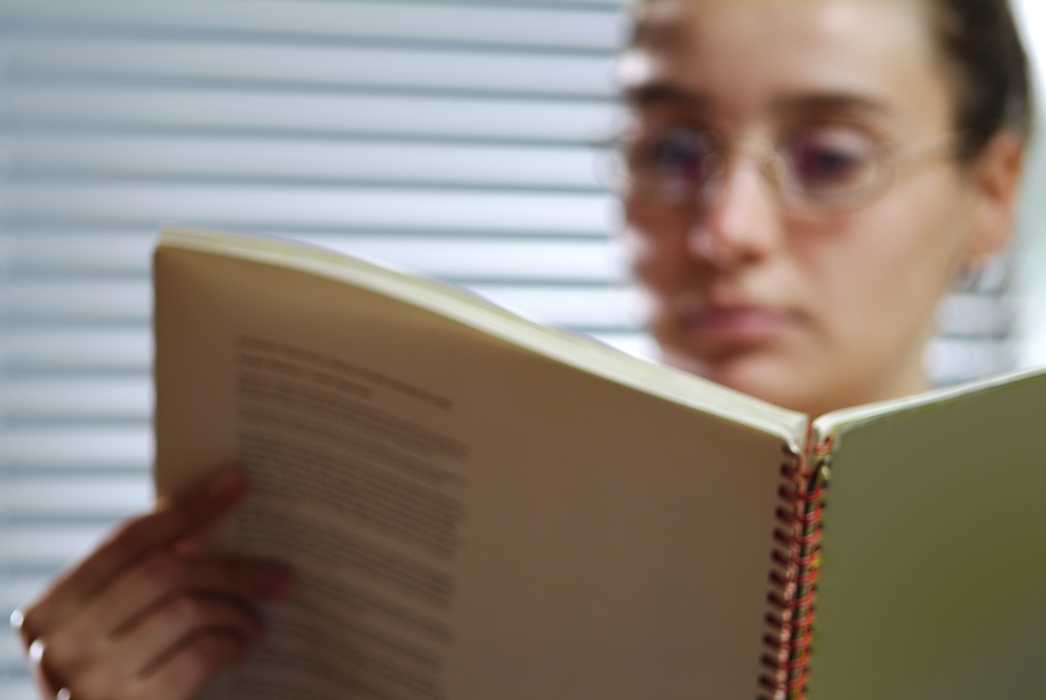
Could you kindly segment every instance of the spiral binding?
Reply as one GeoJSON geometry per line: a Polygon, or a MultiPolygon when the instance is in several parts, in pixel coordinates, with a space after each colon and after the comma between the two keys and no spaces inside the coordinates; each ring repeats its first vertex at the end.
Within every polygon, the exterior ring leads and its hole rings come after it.
{"type": "Polygon", "coordinates": [[[789,460],[782,465],[781,474],[785,481],[779,489],[779,496],[785,504],[777,509],[776,516],[783,526],[775,529],[774,536],[777,545],[772,555],[774,566],[769,575],[773,587],[767,598],[771,608],[765,619],[772,631],[764,635],[764,642],[771,651],[763,656],[762,663],[767,670],[760,678],[761,695],[758,700],[804,700],[806,696],[807,666],[812,629],[814,592],[820,565],[821,516],[823,511],[824,468],[831,445],[830,439],[814,447],[814,464],[804,455],[797,456],[787,452],[789,460]]]}

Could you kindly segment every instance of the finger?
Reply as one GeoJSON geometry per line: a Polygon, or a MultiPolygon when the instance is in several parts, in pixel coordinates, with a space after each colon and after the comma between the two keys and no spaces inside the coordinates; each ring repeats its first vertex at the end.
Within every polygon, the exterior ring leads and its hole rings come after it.
{"type": "Polygon", "coordinates": [[[207,630],[183,642],[144,675],[119,676],[111,666],[101,665],[67,683],[71,698],[78,700],[112,700],[116,698],[147,698],[151,700],[192,700],[213,676],[221,670],[242,660],[249,647],[243,638],[222,630],[207,630]]]}
{"type": "Polygon", "coordinates": [[[45,659],[46,645],[41,638],[30,644],[27,650],[27,664],[31,675],[37,687],[45,697],[55,696],[61,686],[56,684],[53,677],[45,671],[45,659]]]}
{"type": "Polygon", "coordinates": [[[120,676],[144,675],[186,642],[210,631],[219,630],[240,638],[250,645],[259,641],[264,637],[263,625],[256,613],[222,599],[191,596],[182,596],[169,601],[130,630],[112,647],[108,654],[115,664],[115,669],[120,676]]]}
{"type": "Polygon", "coordinates": [[[157,504],[153,513],[127,522],[96,550],[94,554],[72,570],[66,580],[57,587],[58,594],[66,587],[77,593],[90,595],[120,571],[149,552],[165,547],[213,524],[226,514],[246,493],[246,479],[242,472],[235,470],[221,473],[179,496],[162,498],[157,504]]]}
{"type": "Polygon", "coordinates": [[[86,606],[76,622],[103,633],[113,635],[123,628],[135,622],[135,618],[178,592],[189,592],[258,601],[277,600],[288,596],[294,587],[294,579],[290,569],[283,565],[216,556],[182,557],[165,552],[157,552],[128,570],[116,580],[104,596],[98,596],[86,606]]]}
{"type": "Polygon", "coordinates": [[[118,638],[176,598],[188,596],[203,596],[237,602],[248,609],[253,601],[271,600],[284,597],[291,592],[294,582],[289,570],[284,566],[219,557],[183,558],[164,552],[158,552],[132,567],[108,589],[60,627],[46,635],[49,662],[57,677],[70,677],[109,653],[118,638]]]}
{"type": "Polygon", "coordinates": [[[243,473],[236,470],[218,474],[180,496],[160,499],[152,513],[128,521],[121,526],[90,555],[54,582],[43,598],[22,613],[19,631],[26,645],[72,616],[81,605],[122,570],[151,551],[183,538],[212,524],[228,512],[245,495],[246,483],[243,473]]]}
{"type": "Polygon", "coordinates": [[[132,697],[146,697],[159,700],[188,700],[196,696],[211,678],[220,671],[241,661],[245,657],[248,647],[244,640],[232,635],[212,632],[190,640],[174,652],[140,681],[135,689],[141,694],[132,697]]]}

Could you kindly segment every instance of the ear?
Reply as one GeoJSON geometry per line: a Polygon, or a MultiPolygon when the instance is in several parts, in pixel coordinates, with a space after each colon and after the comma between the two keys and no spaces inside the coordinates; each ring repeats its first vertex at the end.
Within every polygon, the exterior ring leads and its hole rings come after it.
{"type": "Polygon", "coordinates": [[[970,166],[971,227],[965,253],[969,262],[976,262],[1002,249],[1009,241],[1014,222],[1016,205],[1024,159],[1024,143],[1020,136],[1009,129],[1003,129],[991,139],[982,152],[970,166]]]}

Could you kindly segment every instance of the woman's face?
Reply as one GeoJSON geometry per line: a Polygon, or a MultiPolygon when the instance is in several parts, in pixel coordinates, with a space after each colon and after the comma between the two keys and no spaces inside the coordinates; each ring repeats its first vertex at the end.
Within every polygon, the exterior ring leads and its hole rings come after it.
{"type": "MultiPolygon", "coordinates": [[[[636,141],[713,130],[726,155],[714,187],[690,194],[685,205],[667,204],[637,185],[625,192],[626,238],[637,278],[652,297],[651,329],[669,363],[747,393],[815,415],[844,406],[907,394],[923,388],[921,352],[933,329],[935,306],[963,263],[999,241],[1000,211],[992,210],[981,181],[949,156],[947,137],[952,130],[952,95],[921,3],[892,0],[662,0],[646,6],[636,46],[621,59],[621,76],[634,109],[636,141]],[[784,204],[757,155],[767,145],[807,143],[812,137],[817,147],[877,146],[920,155],[898,165],[894,179],[869,202],[839,210],[784,204]]],[[[815,167],[837,167],[830,159],[815,167]]]]}

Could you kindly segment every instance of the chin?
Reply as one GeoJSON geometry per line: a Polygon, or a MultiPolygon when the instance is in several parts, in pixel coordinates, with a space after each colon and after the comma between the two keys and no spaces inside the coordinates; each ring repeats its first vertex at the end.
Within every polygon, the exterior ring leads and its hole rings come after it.
{"type": "Polygon", "coordinates": [[[810,369],[776,352],[762,350],[733,354],[729,356],[710,359],[696,357],[692,354],[665,349],[663,359],[667,364],[730,388],[785,408],[817,415],[822,410],[811,389],[809,378],[813,376],[810,369]]]}

